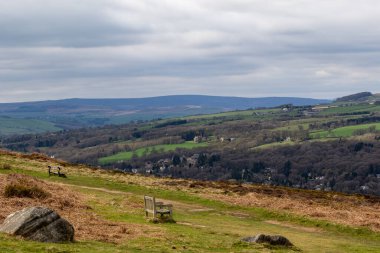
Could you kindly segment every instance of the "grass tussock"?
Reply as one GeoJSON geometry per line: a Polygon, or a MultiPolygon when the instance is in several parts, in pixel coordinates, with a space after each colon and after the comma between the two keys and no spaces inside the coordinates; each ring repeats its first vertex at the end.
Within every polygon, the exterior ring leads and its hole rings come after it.
{"type": "Polygon", "coordinates": [[[29,198],[44,199],[51,196],[52,195],[40,187],[38,186],[40,180],[39,180],[21,175],[15,174],[11,174],[9,175],[8,176],[8,183],[5,187],[3,193],[4,196],[8,198],[13,197],[25,198],[29,198]]]}
{"type": "Polygon", "coordinates": [[[12,168],[10,164],[1,164],[0,167],[0,169],[5,170],[11,170],[11,168],[12,168]]]}
{"type": "Polygon", "coordinates": [[[7,185],[5,188],[4,192],[4,196],[9,198],[10,197],[17,197],[24,198],[22,197],[31,198],[35,198],[42,199],[47,198],[50,194],[46,192],[40,188],[35,186],[31,187],[29,187],[21,185],[7,185]]]}

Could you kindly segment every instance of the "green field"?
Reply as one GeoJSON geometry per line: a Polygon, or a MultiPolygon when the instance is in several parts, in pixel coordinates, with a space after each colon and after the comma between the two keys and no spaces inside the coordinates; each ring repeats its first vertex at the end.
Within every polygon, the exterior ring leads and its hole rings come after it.
{"type": "MultiPolygon", "coordinates": [[[[296,131],[300,130],[300,127],[303,130],[308,130],[309,128],[310,123],[300,123],[303,121],[299,121],[295,122],[289,121],[289,125],[281,127],[279,127],[272,130],[275,131],[296,131]]],[[[313,122],[315,122],[314,120],[313,122]]]]}
{"type": "Polygon", "coordinates": [[[183,119],[209,119],[213,118],[232,117],[244,116],[246,117],[254,115],[256,113],[265,115],[266,114],[271,114],[281,112],[281,109],[279,108],[275,108],[271,109],[264,109],[250,110],[234,111],[219,113],[202,115],[198,115],[183,117],[183,119]]]}
{"type": "Polygon", "coordinates": [[[58,131],[62,129],[57,127],[52,123],[47,121],[33,119],[10,118],[8,117],[0,117],[0,136],[3,135],[26,134],[35,133],[39,133],[51,131],[58,131]]]}
{"type": "Polygon", "coordinates": [[[179,148],[186,149],[190,149],[200,147],[204,147],[208,145],[209,144],[205,142],[199,143],[195,143],[191,141],[189,141],[184,143],[178,144],[170,144],[156,145],[148,147],[140,148],[134,151],[122,152],[116,154],[111,156],[104,157],[99,159],[99,163],[103,165],[113,163],[118,161],[122,161],[129,160],[135,155],[139,157],[146,155],[148,155],[155,151],[160,152],[164,152],[173,151],[179,148]]]}
{"type": "Polygon", "coordinates": [[[312,138],[334,138],[347,137],[351,137],[356,130],[364,130],[369,128],[373,126],[376,127],[376,130],[380,130],[380,123],[373,123],[371,124],[366,124],[350,126],[342,127],[334,129],[330,131],[320,131],[311,133],[310,136],[312,138]]]}
{"type": "Polygon", "coordinates": [[[94,241],[78,241],[74,243],[57,244],[32,242],[0,234],[0,252],[19,253],[27,252],[36,253],[91,253],[158,252],[184,252],[195,253],[212,252],[216,253],[239,252],[245,253],[252,252],[334,252],[338,253],[353,252],[380,252],[380,234],[364,228],[343,226],[321,220],[312,219],[283,212],[278,212],[256,207],[247,207],[229,204],[216,199],[201,197],[193,193],[173,189],[163,189],[160,185],[145,187],[144,182],[156,179],[124,175],[118,175],[104,172],[91,174],[89,170],[80,171],[74,167],[66,168],[70,173],[68,178],[48,177],[44,169],[47,165],[42,162],[10,158],[0,155],[0,163],[10,164],[13,170],[0,170],[0,174],[19,173],[30,175],[41,179],[60,183],[87,197],[88,212],[96,214],[106,220],[123,223],[128,228],[144,229],[142,235],[134,237],[127,234],[123,242],[118,244],[94,241]],[[174,206],[174,218],[178,223],[154,224],[149,222],[145,219],[142,201],[144,194],[154,195],[165,202],[170,201],[174,206]],[[252,245],[240,242],[241,237],[255,235],[259,233],[280,234],[286,236],[294,243],[295,247],[289,248],[278,247],[258,244],[252,245]],[[151,236],[152,231],[159,231],[158,236],[151,236]],[[127,177],[128,183],[121,181],[123,177],[127,177]]]}
{"type": "Polygon", "coordinates": [[[365,112],[375,112],[380,111],[380,106],[376,105],[364,104],[363,105],[359,105],[343,106],[335,107],[324,110],[319,114],[327,116],[331,115],[335,115],[352,113],[365,112]]]}
{"type": "Polygon", "coordinates": [[[277,142],[265,144],[252,148],[252,150],[259,150],[271,148],[275,148],[279,147],[288,146],[296,145],[298,143],[291,141],[285,141],[283,142],[277,142]]]}

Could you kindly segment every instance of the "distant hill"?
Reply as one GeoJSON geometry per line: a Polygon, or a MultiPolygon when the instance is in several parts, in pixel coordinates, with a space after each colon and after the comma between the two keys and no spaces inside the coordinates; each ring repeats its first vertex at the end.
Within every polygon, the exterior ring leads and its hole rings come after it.
{"type": "Polygon", "coordinates": [[[273,97],[253,98],[231,97],[192,95],[175,95],[173,96],[167,96],[144,98],[108,99],[70,99],[50,101],[15,103],[0,104],[0,113],[9,113],[14,114],[21,113],[51,113],[72,114],[101,112],[105,114],[118,114],[115,112],[134,110],[142,111],[147,110],[166,110],[178,108],[202,109],[212,108],[221,111],[236,110],[261,107],[275,107],[283,104],[304,105],[311,105],[331,102],[330,100],[324,99],[301,98],[293,97],[273,97]]]}
{"type": "Polygon", "coordinates": [[[313,105],[331,102],[325,99],[319,99],[288,97],[274,97],[252,98],[191,95],[176,95],[174,96],[168,96],[144,98],[108,99],[70,99],[51,101],[28,102],[18,103],[6,103],[0,104],[0,134],[15,133],[27,133],[40,132],[44,129],[69,129],[81,127],[98,126],[113,124],[121,124],[139,120],[149,120],[161,118],[167,118],[201,114],[215,113],[228,111],[262,107],[275,107],[283,104],[304,105],[313,105]],[[17,131],[12,131],[8,128],[2,131],[2,118],[7,120],[7,127],[13,119],[29,119],[38,120],[39,128],[34,128],[29,124],[26,129],[16,123],[17,131]],[[42,123],[50,126],[52,122],[53,126],[48,128],[41,128],[42,123]]]}
{"type": "Polygon", "coordinates": [[[346,96],[341,97],[336,99],[336,102],[360,102],[367,101],[368,99],[373,97],[373,94],[370,92],[362,92],[358,93],[346,96]]]}

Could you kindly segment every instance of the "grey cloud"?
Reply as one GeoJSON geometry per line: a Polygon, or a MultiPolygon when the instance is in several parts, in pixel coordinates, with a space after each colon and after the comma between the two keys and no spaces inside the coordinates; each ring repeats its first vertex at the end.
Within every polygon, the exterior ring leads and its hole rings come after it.
{"type": "Polygon", "coordinates": [[[89,47],[113,45],[117,45],[134,44],[142,40],[137,38],[147,30],[130,26],[120,26],[109,20],[104,9],[106,1],[60,1],[56,0],[46,1],[31,1],[15,0],[0,5],[0,25],[1,35],[0,46],[5,47],[23,47],[27,46],[38,47],[50,46],[65,47],[89,47]]]}
{"type": "Polygon", "coordinates": [[[70,97],[135,97],[185,93],[245,96],[295,95],[331,98],[353,92],[365,90],[378,91],[378,81],[380,77],[380,15],[380,3],[376,0],[355,1],[351,0],[322,1],[300,0],[276,0],[272,1],[246,0],[197,0],[187,1],[169,0],[165,1],[145,0],[136,1],[128,0],[55,0],[45,1],[14,0],[0,2],[0,101],[48,99],[70,97]]]}

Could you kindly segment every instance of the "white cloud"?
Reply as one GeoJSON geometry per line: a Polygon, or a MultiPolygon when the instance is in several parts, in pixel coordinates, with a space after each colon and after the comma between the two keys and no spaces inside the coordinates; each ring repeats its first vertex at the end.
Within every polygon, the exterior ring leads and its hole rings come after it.
{"type": "Polygon", "coordinates": [[[324,78],[332,76],[330,75],[332,74],[327,71],[322,69],[320,70],[315,71],[315,76],[318,77],[324,78]]]}

